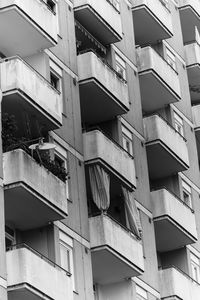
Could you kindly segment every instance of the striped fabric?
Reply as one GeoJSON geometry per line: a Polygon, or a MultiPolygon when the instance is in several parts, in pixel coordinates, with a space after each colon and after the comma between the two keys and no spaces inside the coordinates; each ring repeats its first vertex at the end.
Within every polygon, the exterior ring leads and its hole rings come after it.
{"type": "Polygon", "coordinates": [[[94,165],[89,166],[89,173],[90,183],[92,194],[93,200],[94,202],[101,211],[107,211],[110,205],[110,177],[108,173],[106,173],[104,169],[100,166],[96,164],[94,165]]]}
{"type": "Polygon", "coordinates": [[[122,185],[122,190],[124,198],[125,208],[126,213],[128,222],[128,224],[131,230],[139,237],[141,236],[142,229],[138,211],[136,205],[133,192],[131,192],[124,187],[122,185]]]}

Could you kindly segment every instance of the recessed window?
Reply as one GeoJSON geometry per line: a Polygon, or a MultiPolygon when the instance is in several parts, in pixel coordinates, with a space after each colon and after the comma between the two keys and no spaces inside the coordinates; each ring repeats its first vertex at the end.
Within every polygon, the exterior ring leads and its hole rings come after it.
{"type": "Polygon", "coordinates": [[[136,285],[136,300],[147,300],[148,298],[148,296],[147,291],[140,287],[141,286],[136,285]]]}
{"type": "Polygon", "coordinates": [[[50,82],[53,87],[61,93],[62,93],[62,69],[55,63],[51,60],[50,61],[50,82]]]}
{"type": "Polygon", "coordinates": [[[125,81],[126,79],[126,64],[124,60],[117,54],[115,53],[116,69],[116,70],[120,77],[124,79],[125,81]]]}
{"type": "Polygon", "coordinates": [[[176,70],[176,58],[174,54],[167,48],[166,49],[166,59],[170,66],[175,70],[176,70]]]}
{"type": "Polygon", "coordinates": [[[178,114],[174,112],[174,125],[176,130],[183,136],[184,136],[184,129],[183,120],[178,114]]]}
{"type": "Polygon", "coordinates": [[[161,3],[166,7],[168,7],[169,2],[167,1],[169,0],[160,0],[161,3]]]}
{"type": "Polygon", "coordinates": [[[56,74],[51,71],[50,72],[50,80],[51,84],[55,89],[59,91],[60,87],[60,79],[56,74]]]}
{"type": "Polygon", "coordinates": [[[114,6],[112,7],[116,7],[115,8],[119,13],[120,11],[120,5],[119,0],[109,0],[109,2],[114,6]]]}
{"type": "Polygon", "coordinates": [[[188,206],[192,207],[192,195],[191,186],[186,183],[186,182],[182,180],[182,186],[183,194],[183,198],[184,204],[185,202],[188,206]]]}
{"type": "Polygon", "coordinates": [[[5,229],[5,237],[6,249],[7,249],[13,245],[15,244],[15,231],[10,228],[11,227],[6,226],[5,229]]]}
{"type": "Polygon", "coordinates": [[[56,12],[56,3],[52,0],[47,0],[46,2],[48,7],[54,12],[56,12]]]}
{"type": "Polygon", "coordinates": [[[126,127],[122,125],[122,139],[123,147],[129,154],[133,155],[133,144],[132,135],[131,131],[126,128],[126,127]]]}
{"type": "Polygon", "coordinates": [[[192,253],[190,253],[191,269],[191,275],[193,279],[199,283],[200,283],[200,261],[198,257],[192,253]]]}
{"type": "MultiPolygon", "coordinates": [[[[56,145],[56,149],[54,151],[54,159],[55,163],[67,173],[68,173],[68,155],[66,149],[64,148],[58,143],[54,140],[53,139],[53,143],[56,145]]],[[[67,176],[67,179],[65,184],[66,188],[66,199],[69,199],[69,176],[67,176]]]]}
{"type": "Polygon", "coordinates": [[[66,270],[71,274],[72,278],[73,289],[75,292],[75,280],[74,267],[73,248],[73,239],[66,234],[64,232],[60,231],[59,236],[60,254],[60,264],[62,268],[66,270]]]}

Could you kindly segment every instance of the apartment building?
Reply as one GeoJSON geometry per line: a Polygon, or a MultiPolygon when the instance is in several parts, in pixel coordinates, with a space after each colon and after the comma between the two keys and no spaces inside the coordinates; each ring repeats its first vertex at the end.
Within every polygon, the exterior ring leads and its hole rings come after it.
{"type": "Polygon", "coordinates": [[[200,0],[0,0],[0,84],[2,145],[0,151],[0,300],[10,300],[196,300],[200,299],[200,116],[200,0]]]}

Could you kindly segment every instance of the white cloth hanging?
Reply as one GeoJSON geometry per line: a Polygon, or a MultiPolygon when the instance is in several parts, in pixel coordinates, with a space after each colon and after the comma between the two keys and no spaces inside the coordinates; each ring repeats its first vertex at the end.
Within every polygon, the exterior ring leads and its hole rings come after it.
{"type": "Polygon", "coordinates": [[[133,192],[131,192],[126,188],[122,186],[122,190],[124,198],[125,208],[126,213],[127,217],[128,224],[131,230],[139,237],[141,236],[142,229],[139,214],[136,205],[133,192]]]}
{"type": "Polygon", "coordinates": [[[96,164],[94,165],[89,166],[89,173],[90,183],[93,200],[94,202],[101,211],[107,211],[110,205],[110,177],[108,173],[100,166],[96,164]]]}

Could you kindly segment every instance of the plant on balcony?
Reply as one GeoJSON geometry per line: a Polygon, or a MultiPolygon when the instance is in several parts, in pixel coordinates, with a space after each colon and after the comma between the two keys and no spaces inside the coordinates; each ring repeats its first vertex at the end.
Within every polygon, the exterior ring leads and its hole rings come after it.
{"type": "Polygon", "coordinates": [[[50,153],[49,151],[41,151],[37,150],[32,152],[29,148],[30,142],[27,138],[17,136],[18,128],[16,120],[14,115],[10,115],[6,113],[5,112],[2,116],[2,136],[3,152],[6,152],[17,149],[21,149],[34,158],[36,162],[43,166],[53,174],[63,181],[64,182],[67,180],[68,174],[65,168],[51,158],[50,153]]]}

